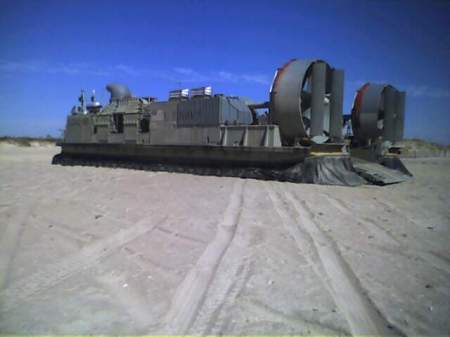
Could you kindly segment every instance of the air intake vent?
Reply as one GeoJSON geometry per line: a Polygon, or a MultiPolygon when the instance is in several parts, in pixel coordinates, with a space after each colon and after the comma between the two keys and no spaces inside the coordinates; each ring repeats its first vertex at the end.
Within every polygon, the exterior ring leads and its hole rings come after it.
{"type": "Polygon", "coordinates": [[[174,90],[169,92],[169,100],[178,99],[187,99],[189,96],[189,89],[177,89],[179,90],[174,90]]]}
{"type": "Polygon", "coordinates": [[[197,97],[212,96],[212,87],[210,86],[206,86],[208,87],[203,87],[199,88],[191,89],[191,97],[197,97]]]}

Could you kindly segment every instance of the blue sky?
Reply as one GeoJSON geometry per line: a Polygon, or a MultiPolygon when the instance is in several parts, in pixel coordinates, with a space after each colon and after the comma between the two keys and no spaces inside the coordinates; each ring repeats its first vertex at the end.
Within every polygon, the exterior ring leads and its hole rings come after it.
{"type": "Polygon", "coordinates": [[[108,82],[125,82],[137,96],[151,95],[165,101],[169,90],[182,86],[190,88],[203,85],[212,85],[214,92],[251,97],[257,101],[267,100],[270,85],[275,69],[291,58],[324,59],[332,65],[345,70],[344,111],[349,112],[355,91],[364,81],[388,82],[407,92],[405,135],[450,144],[450,1],[402,1],[398,0],[370,1],[274,1],[194,1],[96,1],[68,0],[62,1],[0,0],[0,135],[28,135],[32,136],[57,135],[64,126],[66,116],[76,102],[80,89],[96,89],[100,100],[106,103],[108,96],[104,88],[108,82]]]}

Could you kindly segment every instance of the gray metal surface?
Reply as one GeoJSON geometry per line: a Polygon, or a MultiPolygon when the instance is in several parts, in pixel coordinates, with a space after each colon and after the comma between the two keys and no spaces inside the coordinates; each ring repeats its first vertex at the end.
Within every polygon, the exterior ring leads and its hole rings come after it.
{"type": "Polygon", "coordinates": [[[278,126],[274,125],[246,125],[236,126],[221,126],[220,131],[221,135],[220,146],[239,146],[262,147],[276,147],[281,148],[281,140],[278,126]]]}
{"type": "Polygon", "coordinates": [[[221,104],[220,97],[215,97],[211,98],[200,98],[179,102],[177,108],[177,126],[205,126],[216,125],[220,124],[220,118],[221,104]]]}
{"type": "Polygon", "coordinates": [[[106,86],[106,90],[111,93],[110,101],[119,100],[123,100],[121,99],[132,97],[132,95],[129,89],[126,85],[122,84],[115,83],[111,83],[106,86]]]}
{"type": "MultiPolygon", "coordinates": [[[[326,62],[319,60],[312,61],[308,60],[299,60],[293,59],[277,70],[271,88],[270,95],[269,110],[272,123],[279,125],[282,138],[285,145],[293,145],[298,139],[310,137],[314,139],[324,134],[324,131],[329,131],[330,118],[329,113],[329,107],[325,96],[331,92],[332,84],[332,69],[326,62]]],[[[334,102],[337,105],[342,105],[342,99],[334,102]]],[[[343,90],[343,86],[336,86],[335,90],[343,90]]],[[[337,112],[340,107],[335,107],[337,112]]]]}
{"type": "Polygon", "coordinates": [[[379,127],[377,123],[380,117],[381,101],[382,93],[386,85],[384,84],[370,84],[362,97],[361,108],[359,114],[359,127],[354,130],[358,138],[362,139],[375,138],[381,135],[382,131],[379,127]]]}
{"type": "Polygon", "coordinates": [[[221,124],[250,124],[252,120],[251,112],[249,108],[243,101],[236,97],[215,96],[210,98],[199,98],[183,101],[178,103],[177,112],[177,126],[217,126],[221,124]]]}
{"type": "Polygon", "coordinates": [[[144,162],[156,162],[173,163],[195,165],[240,166],[242,167],[249,166],[279,168],[292,166],[303,161],[310,153],[310,149],[306,147],[250,147],[199,145],[170,145],[126,144],[122,143],[118,144],[96,144],[62,143],[62,154],[67,155],[73,155],[83,157],[121,159],[135,159],[144,162]]]}
{"type": "Polygon", "coordinates": [[[312,80],[311,121],[310,137],[319,136],[323,135],[324,123],[325,98],[326,84],[326,64],[322,62],[315,62],[312,67],[312,80]]]}
{"type": "Polygon", "coordinates": [[[405,92],[397,91],[396,94],[396,110],[395,133],[395,137],[394,137],[396,142],[403,140],[404,128],[405,106],[405,100],[406,94],[405,92]]]}
{"type": "Polygon", "coordinates": [[[352,124],[354,133],[357,139],[363,143],[367,144],[369,140],[376,141],[381,135],[383,141],[388,141],[392,143],[402,140],[403,136],[404,122],[405,92],[400,92],[393,86],[386,84],[377,84],[367,83],[359,89],[357,93],[352,111],[352,124]]]}
{"type": "Polygon", "coordinates": [[[306,78],[307,72],[313,61],[305,60],[292,60],[278,69],[273,82],[270,94],[270,111],[273,122],[279,125],[282,137],[286,139],[294,139],[297,137],[306,137],[307,135],[302,119],[301,96],[302,87],[306,78]]]}
{"type": "Polygon", "coordinates": [[[380,185],[384,185],[398,183],[411,179],[411,176],[405,174],[398,170],[394,170],[374,162],[364,161],[366,160],[352,158],[353,166],[357,173],[370,182],[374,184],[380,185]]]}
{"type": "Polygon", "coordinates": [[[239,97],[233,97],[221,96],[220,98],[222,103],[221,106],[221,119],[222,117],[221,123],[228,121],[228,125],[229,124],[233,123],[233,117],[238,124],[250,124],[253,120],[250,109],[243,99],[239,97]]]}
{"type": "Polygon", "coordinates": [[[388,141],[395,142],[395,134],[396,112],[396,90],[391,86],[386,86],[384,90],[384,110],[383,133],[383,139],[388,141]]]}
{"type": "Polygon", "coordinates": [[[332,74],[330,100],[330,123],[329,130],[330,136],[334,141],[338,141],[342,140],[343,116],[343,103],[344,81],[344,71],[340,69],[333,69],[332,74]]]}
{"type": "Polygon", "coordinates": [[[70,165],[118,167],[155,171],[163,171],[204,175],[225,176],[257,179],[346,186],[357,186],[365,183],[364,179],[357,175],[353,167],[349,156],[310,156],[308,148],[293,147],[283,148],[250,148],[207,146],[145,146],[134,144],[62,144],[62,153],[55,156],[52,161],[53,164],[70,165]]]}

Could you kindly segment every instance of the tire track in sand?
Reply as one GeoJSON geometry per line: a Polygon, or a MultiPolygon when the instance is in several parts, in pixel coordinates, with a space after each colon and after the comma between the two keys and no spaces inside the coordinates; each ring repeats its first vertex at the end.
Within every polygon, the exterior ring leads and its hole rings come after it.
{"type": "Polygon", "coordinates": [[[5,288],[10,280],[10,270],[17,253],[20,241],[24,232],[27,222],[35,207],[35,204],[24,204],[17,210],[17,214],[14,214],[15,207],[8,208],[6,212],[11,210],[14,215],[13,217],[8,219],[6,223],[2,225],[3,229],[0,233],[0,293],[4,286],[5,288]]]}
{"type": "Polygon", "coordinates": [[[242,250],[236,250],[230,247],[225,257],[228,261],[223,260],[209,289],[204,303],[201,308],[198,315],[188,332],[191,335],[223,335],[227,327],[227,322],[236,300],[243,290],[251,275],[251,267],[250,256],[244,258],[242,250]],[[233,254],[229,257],[228,252],[233,249],[233,254]]]}
{"type": "Polygon", "coordinates": [[[17,281],[9,287],[3,289],[0,293],[0,315],[14,309],[34,295],[50,289],[71,276],[86,270],[95,265],[102,259],[108,256],[116,251],[116,249],[146,233],[151,231],[165,221],[167,217],[163,217],[151,225],[147,224],[149,219],[145,218],[128,228],[120,230],[116,233],[106,238],[100,240],[82,249],[78,253],[64,258],[60,261],[45,267],[39,271],[23,279],[17,281]]]}
{"type": "Polygon", "coordinates": [[[284,324],[293,328],[300,332],[300,335],[308,335],[312,333],[315,336],[317,332],[321,333],[316,335],[331,336],[346,336],[350,333],[341,329],[329,323],[319,322],[315,320],[304,317],[297,312],[294,316],[280,311],[255,298],[247,298],[244,304],[248,313],[257,317],[264,317],[268,320],[279,323],[284,324]]]}
{"type": "Polygon", "coordinates": [[[323,196],[333,208],[337,209],[341,213],[345,216],[349,218],[349,221],[358,222],[366,228],[372,234],[377,237],[381,237],[392,245],[399,245],[399,241],[394,237],[392,233],[382,226],[375,221],[367,217],[361,217],[354,211],[344,201],[331,196],[325,193],[322,193],[323,196]]]}
{"type": "Polygon", "coordinates": [[[222,221],[218,226],[215,238],[211,242],[182,282],[178,287],[172,300],[172,302],[163,322],[162,332],[165,334],[172,334],[181,335],[186,334],[194,321],[205,299],[206,294],[224,254],[227,250],[234,237],[239,220],[243,201],[243,192],[244,184],[242,180],[237,179],[234,185],[232,193],[222,221]]]}
{"type": "MultiPolygon", "coordinates": [[[[346,216],[350,217],[350,220],[359,222],[367,228],[374,236],[382,237],[389,245],[379,248],[389,253],[396,254],[400,254],[406,257],[411,257],[418,258],[433,266],[433,267],[447,275],[450,275],[449,271],[450,261],[445,259],[445,257],[438,254],[436,252],[424,249],[416,240],[409,240],[407,245],[400,240],[401,232],[395,229],[388,230],[374,220],[357,214],[354,210],[343,201],[330,196],[324,193],[323,195],[328,202],[346,216]]],[[[396,213],[400,217],[404,217],[404,213],[381,201],[376,202],[386,208],[385,210],[389,208],[391,213],[396,213]]],[[[411,222],[412,220],[407,218],[407,221],[411,222]]]]}
{"type": "Polygon", "coordinates": [[[305,255],[312,265],[317,275],[324,283],[340,310],[344,314],[353,335],[401,335],[401,331],[390,329],[391,325],[382,315],[369,298],[365,296],[359,281],[340,253],[334,242],[326,236],[315,222],[310,211],[295,198],[290,192],[284,192],[282,198],[273,189],[274,183],[266,183],[266,188],[275,208],[283,223],[294,238],[298,247],[305,255]],[[312,253],[305,250],[306,246],[312,248],[312,253]]]}

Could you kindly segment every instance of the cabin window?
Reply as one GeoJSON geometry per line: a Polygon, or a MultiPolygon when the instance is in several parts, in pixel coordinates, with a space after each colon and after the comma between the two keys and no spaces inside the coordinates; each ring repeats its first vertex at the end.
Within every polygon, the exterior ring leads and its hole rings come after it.
{"type": "Polygon", "coordinates": [[[144,116],[144,117],[140,119],[139,124],[139,129],[141,133],[147,133],[149,132],[150,122],[150,116],[144,116]]]}
{"type": "Polygon", "coordinates": [[[113,123],[112,128],[112,132],[115,133],[123,133],[124,127],[124,119],[123,114],[119,113],[115,113],[114,112],[112,121],[113,123]]]}

